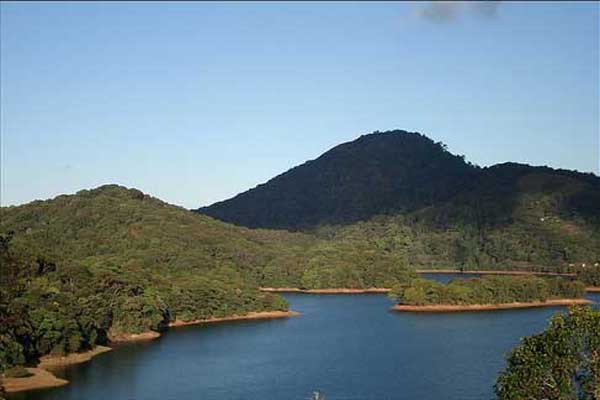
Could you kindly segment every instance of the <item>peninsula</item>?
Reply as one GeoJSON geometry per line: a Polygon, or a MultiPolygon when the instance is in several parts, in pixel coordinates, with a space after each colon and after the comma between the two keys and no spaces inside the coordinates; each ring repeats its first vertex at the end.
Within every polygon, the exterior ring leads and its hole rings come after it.
{"type": "Polygon", "coordinates": [[[423,312],[447,312],[496,310],[554,306],[583,305],[593,303],[584,298],[586,290],[582,282],[561,277],[541,277],[526,275],[511,276],[507,275],[490,275],[479,278],[453,280],[446,284],[424,279],[414,279],[409,284],[396,286],[389,294],[400,302],[391,309],[398,311],[423,312]]]}
{"type": "Polygon", "coordinates": [[[436,313],[453,312],[476,311],[487,311],[529,308],[567,306],[578,305],[584,305],[593,304],[592,301],[585,299],[557,299],[551,300],[532,302],[520,302],[489,304],[449,304],[427,305],[415,305],[399,304],[390,308],[395,311],[406,312],[417,312],[436,313]]]}

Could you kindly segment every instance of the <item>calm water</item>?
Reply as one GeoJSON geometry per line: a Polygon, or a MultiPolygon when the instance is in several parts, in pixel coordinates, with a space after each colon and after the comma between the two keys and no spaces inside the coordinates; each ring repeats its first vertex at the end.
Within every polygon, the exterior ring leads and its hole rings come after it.
{"type": "MultiPolygon", "coordinates": [[[[492,399],[495,378],[504,365],[504,354],[523,337],[544,330],[548,317],[559,309],[540,309],[469,313],[420,315],[388,312],[392,302],[383,295],[296,295],[287,295],[292,309],[302,312],[300,317],[280,320],[226,323],[215,325],[186,327],[172,330],[154,342],[124,345],[111,352],[100,355],[90,362],[63,370],[59,374],[72,382],[68,386],[9,397],[10,399],[71,400],[141,399],[146,400],[287,399],[305,399],[317,388],[326,395],[328,400],[345,399],[468,400],[492,399]]],[[[594,295],[594,301],[600,301],[600,296],[594,295]]]]}

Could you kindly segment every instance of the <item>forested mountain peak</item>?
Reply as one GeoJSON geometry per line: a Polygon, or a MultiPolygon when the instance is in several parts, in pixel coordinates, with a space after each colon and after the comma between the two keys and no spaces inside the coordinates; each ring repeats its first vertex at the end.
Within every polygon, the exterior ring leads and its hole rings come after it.
{"type": "Polygon", "coordinates": [[[450,153],[443,144],[416,132],[395,130],[364,135],[353,141],[338,145],[315,159],[293,168],[269,181],[231,199],[202,208],[197,211],[222,220],[244,226],[295,229],[309,227],[327,223],[333,224],[348,223],[366,219],[374,215],[412,210],[436,204],[453,196],[476,174],[479,169],[464,161],[463,157],[450,153]]]}
{"type": "MultiPolygon", "coordinates": [[[[551,195],[555,212],[564,215],[578,215],[596,221],[600,215],[600,178],[593,174],[511,162],[480,168],[465,161],[463,156],[451,154],[443,143],[434,141],[421,133],[394,130],[363,135],[353,141],[338,145],[315,159],[293,168],[267,182],[227,200],[196,210],[221,220],[249,227],[281,228],[295,230],[311,229],[322,225],[345,225],[367,220],[376,215],[406,215],[419,210],[431,210],[433,215],[454,213],[457,208],[485,208],[496,213],[491,223],[512,220],[515,211],[525,198],[530,198],[532,207],[541,208],[540,196],[551,195]]],[[[473,221],[462,221],[469,224],[473,221]]]]}

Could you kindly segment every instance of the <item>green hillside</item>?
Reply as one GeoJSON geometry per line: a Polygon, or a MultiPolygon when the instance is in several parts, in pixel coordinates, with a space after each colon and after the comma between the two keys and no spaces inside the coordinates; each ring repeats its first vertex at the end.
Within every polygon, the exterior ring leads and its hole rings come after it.
{"type": "Polygon", "coordinates": [[[264,184],[228,200],[203,208],[198,211],[235,224],[253,227],[276,227],[313,233],[329,242],[328,246],[343,248],[361,247],[385,253],[412,266],[423,267],[456,267],[545,269],[600,262],[600,178],[590,174],[510,163],[481,168],[464,162],[463,158],[449,153],[444,146],[420,134],[401,131],[390,131],[362,136],[357,140],[337,146],[316,159],[294,168],[264,184]]]}
{"type": "Polygon", "coordinates": [[[287,309],[287,304],[281,296],[258,292],[258,281],[264,265],[276,255],[286,254],[281,248],[284,244],[290,253],[305,247],[314,240],[305,235],[282,232],[253,231],[232,226],[164,203],[138,191],[113,185],[45,201],[37,201],[21,206],[0,209],[1,266],[0,317],[0,369],[13,364],[33,361],[39,356],[50,352],[61,353],[79,351],[107,341],[109,336],[160,329],[175,318],[186,320],[245,313],[255,311],[287,309]]]}
{"type": "Polygon", "coordinates": [[[127,272],[158,275],[168,272],[184,275],[188,273],[203,273],[219,268],[233,268],[245,278],[255,281],[259,273],[257,267],[265,264],[275,255],[279,255],[285,248],[303,247],[314,241],[310,236],[279,231],[253,230],[233,226],[161,201],[134,189],[128,189],[115,185],[107,185],[91,190],[83,190],[74,195],[63,195],[48,201],[37,201],[18,207],[7,207],[0,209],[0,233],[15,232],[11,244],[15,251],[35,257],[41,254],[55,262],[75,262],[86,268],[116,269],[127,272]]]}

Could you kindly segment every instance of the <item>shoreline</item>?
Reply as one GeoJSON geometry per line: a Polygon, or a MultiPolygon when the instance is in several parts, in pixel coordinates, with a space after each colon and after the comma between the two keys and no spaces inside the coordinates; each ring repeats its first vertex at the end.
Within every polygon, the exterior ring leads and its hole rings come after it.
{"type": "Polygon", "coordinates": [[[275,288],[271,287],[262,287],[258,289],[263,292],[288,293],[296,293],[319,294],[357,294],[380,293],[387,293],[392,289],[386,288],[366,288],[362,289],[350,288],[337,288],[315,289],[305,289],[290,287],[275,288]]]}
{"type": "Polygon", "coordinates": [[[1,384],[6,392],[7,393],[13,393],[38,389],[57,387],[66,385],[70,382],[68,381],[57,377],[50,372],[42,368],[28,368],[25,369],[34,375],[23,378],[1,378],[1,384]]]}
{"type": "MultiPolygon", "coordinates": [[[[168,323],[165,327],[168,328],[175,328],[185,326],[205,324],[231,321],[250,320],[277,319],[297,316],[301,314],[295,311],[290,310],[288,311],[275,311],[253,312],[241,315],[235,315],[223,317],[213,317],[205,319],[200,319],[187,321],[181,320],[176,320],[168,323]]],[[[111,343],[118,344],[146,341],[157,339],[162,336],[162,332],[152,331],[148,331],[137,334],[117,334],[110,337],[111,343]]]]}
{"type": "MultiPolygon", "coordinates": [[[[367,294],[388,293],[392,290],[389,288],[367,288],[363,289],[343,288],[310,289],[304,289],[293,287],[281,287],[277,288],[271,287],[262,287],[258,289],[263,292],[280,293],[292,293],[315,294],[367,294]]],[[[586,287],[585,290],[588,293],[600,293],[600,287],[586,287]]],[[[453,272],[447,272],[450,270],[436,270],[444,272],[434,272],[437,273],[442,274],[455,273],[453,272]]],[[[504,273],[498,273],[498,275],[512,275],[513,273],[508,274],[504,273]]],[[[470,273],[474,274],[479,272],[465,272],[466,275],[470,273]]],[[[416,272],[419,273],[432,273],[430,272],[416,272]]],[[[526,275],[526,273],[516,274],[519,275],[526,275]]],[[[418,270],[421,271],[428,271],[426,270],[418,270]]]]}
{"type": "Polygon", "coordinates": [[[109,334],[110,343],[116,344],[146,341],[152,340],[157,338],[161,336],[161,332],[151,331],[147,331],[142,333],[134,334],[125,333],[115,334],[109,334]]]}
{"type": "Polygon", "coordinates": [[[12,393],[31,390],[57,387],[67,385],[70,381],[57,377],[50,370],[68,365],[83,363],[88,361],[98,355],[112,350],[112,348],[98,345],[94,349],[80,353],[71,353],[63,356],[53,355],[48,355],[41,357],[38,365],[34,368],[27,368],[25,369],[34,375],[29,377],[19,378],[11,378],[1,377],[0,382],[7,393],[12,393]]]}
{"type": "Polygon", "coordinates": [[[533,302],[520,302],[493,304],[449,305],[451,304],[421,305],[410,305],[398,304],[392,307],[390,310],[402,312],[419,312],[432,313],[453,312],[476,311],[490,311],[497,310],[518,309],[544,307],[569,306],[574,305],[584,305],[593,304],[593,301],[585,299],[557,299],[552,300],[533,302]]]}
{"type": "Polygon", "coordinates": [[[83,363],[88,361],[100,354],[107,352],[112,351],[112,348],[99,345],[88,351],[80,353],[70,353],[63,356],[51,355],[47,355],[40,357],[40,361],[37,367],[44,369],[60,367],[68,365],[83,363]]]}
{"type": "MultiPolygon", "coordinates": [[[[0,385],[2,385],[7,393],[11,393],[39,389],[57,387],[67,385],[69,381],[55,376],[50,370],[65,366],[87,362],[97,355],[113,350],[113,348],[99,345],[93,349],[82,353],[71,353],[64,356],[47,355],[40,357],[40,361],[37,367],[33,368],[26,368],[33,376],[22,378],[0,378],[0,385]]],[[[231,321],[275,319],[299,316],[299,312],[288,310],[290,311],[276,311],[252,312],[242,315],[236,315],[225,317],[204,319],[189,321],[176,320],[167,325],[169,328],[193,325],[214,323],[231,321]]],[[[155,339],[161,336],[161,333],[153,331],[148,331],[137,334],[115,334],[110,337],[110,343],[117,345],[132,342],[146,341],[155,339]]]]}
{"type": "Polygon", "coordinates": [[[528,271],[512,270],[464,270],[462,271],[458,269],[418,269],[414,271],[418,274],[463,274],[467,275],[471,274],[486,275],[522,275],[555,276],[576,276],[576,273],[543,272],[528,271]]]}
{"type": "Polygon", "coordinates": [[[205,319],[189,320],[191,321],[176,320],[168,324],[168,327],[178,327],[194,325],[206,324],[224,322],[232,321],[253,320],[278,319],[299,316],[301,313],[290,310],[288,311],[274,311],[256,312],[252,312],[242,315],[236,315],[225,317],[213,317],[205,319]]]}

